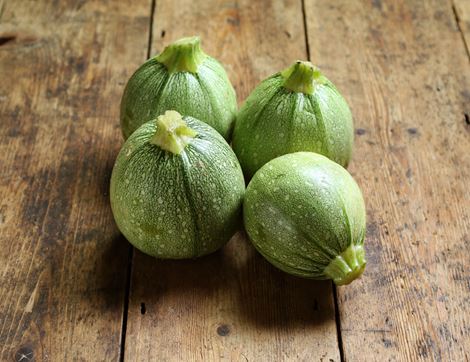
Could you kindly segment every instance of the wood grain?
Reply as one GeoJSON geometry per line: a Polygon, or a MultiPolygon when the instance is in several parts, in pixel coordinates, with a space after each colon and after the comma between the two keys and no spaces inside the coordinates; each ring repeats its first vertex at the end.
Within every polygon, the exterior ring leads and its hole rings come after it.
{"type": "Polygon", "coordinates": [[[470,359],[470,253],[470,214],[470,121],[470,66],[464,45],[449,1],[347,1],[327,2],[319,0],[306,2],[309,44],[313,60],[339,88],[350,102],[357,126],[356,149],[350,169],[362,187],[369,213],[367,244],[368,265],[364,277],[350,286],[338,289],[343,350],[346,361],[414,361],[423,360],[446,361],[462,361],[470,359]]]}
{"type": "Polygon", "coordinates": [[[453,8],[457,23],[458,23],[458,27],[462,34],[465,44],[468,56],[470,57],[470,1],[466,0],[453,0],[453,8]]]}
{"type": "Polygon", "coordinates": [[[0,3],[0,170],[0,361],[18,361],[117,360],[119,356],[126,271],[129,247],[114,225],[109,207],[108,192],[110,172],[121,141],[118,125],[119,101],[125,80],[141,60],[145,59],[150,8],[148,1],[102,1],[10,1],[0,3]]]}
{"type": "MultiPolygon", "coordinates": [[[[135,361],[149,360],[202,361],[228,360],[271,361],[298,360],[339,361],[331,284],[327,282],[320,283],[291,277],[275,269],[262,259],[248,243],[244,233],[238,233],[227,246],[217,253],[196,261],[157,261],[137,252],[134,258],[125,349],[126,360],[135,361]]],[[[285,67],[298,58],[306,59],[306,48],[300,1],[206,1],[186,1],[177,2],[157,1],[154,23],[152,53],[160,52],[166,44],[183,36],[200,34],[204,51],[220,60],[225,66],[241,100],[245,98],[260,80],[285,67]]]]}

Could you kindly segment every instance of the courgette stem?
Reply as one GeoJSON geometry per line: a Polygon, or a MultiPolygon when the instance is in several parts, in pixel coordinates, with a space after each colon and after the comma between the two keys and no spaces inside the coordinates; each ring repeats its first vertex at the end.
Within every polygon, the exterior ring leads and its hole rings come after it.
{"type": "Polygon", "coordinates": [[[149,142],[166,151],[179,155],[197,134],[197,132],[190,128],[186,123],[180,113],[171,110],[165,112],[165,114],[159,116],[156,121],[157,128],[156,132],[149,142]]]}
{"type": "Polygon", "coordinates": [[[357,245],[352,244],[343,252],[330,262],[330,263],[324,270],[325,275],[333,280],[336,285],[345,285],[350,283],[355,279],[361,276],[365,268],[366,264],[364,249],[363,244],[357,245]]]}
{"type": "Polygon", "coordinates": [[[186,72],[197,73],[198,67],[204,60],[207,56],[202,50],[200,44],[200,38],[196,36],[194,37],[189,37],[180,39],[166,47],[162,53],[156,56],[156,60],[161,63],[164,64],[170,73],[179,72],[186,72]]]}
{"type": "Polygon", "coordinates": [[[283,86],[288,89],[295,92],[307,94],[311,94],[314,92],[315,84],[321,77],[321,72],[311,63],[307,61],[296,61],[293,65],[281,72],[281,74],[284,79],[283,86]]]}

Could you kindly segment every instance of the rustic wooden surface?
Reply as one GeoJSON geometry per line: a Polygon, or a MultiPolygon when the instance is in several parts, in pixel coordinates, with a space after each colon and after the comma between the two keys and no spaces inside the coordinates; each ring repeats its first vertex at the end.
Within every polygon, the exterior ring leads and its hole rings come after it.
{"type": "Polygon", "coordinates": [[[468,0],[395,1],[249,0],[119,1],[11,1],[0,1],[0,303],[0,361],[216,360],[397,361],[407,360],[462,361],[470,359],[470,239],[469,232],[470,188],[470,68],[468,48],[470,40],[470,9],[468,0]],[[355,155],[350,170],[363,189],[368,209],[367,268],[363,278],[349,286],[333,289],[329,282],[315,282],[291,277],[271,267],[250,247],[243,232],[239,232],[223,250],[197,261],[160,262],[133,251],[114,227],[108,201],[108,184],[113,161],[122,142],[118,125],[119,100],[126,80],[140,63],[176,38],[200,33],[205,51],[224,62],[241,102],[260,80],[297,59],[311,58],[349,99],[356,123],[355,155]]]}
{"type": "Polygon", "coordinates": [[[470,57],[470,1],[466,0],[453,0],[453,9],[454,13],[457,23],[458,28],[461,33],[465,43],[468,56],[470,57]]]}
{"type": "Polygon", "coordinates": [[[9,1],[0,3],[0,232],[0,361],[20,361],[115,360],[119,358],[121,333],[129,247],[114,224],[109,205],[108,187],[110,172],[121,141],[118,123],[118,105],[126,78],[146,55],[150,5],[146,1],[94,2],[9,1]]]}
{"type": "Polygon", "coordinates": [[[369,263],[364,276],[360,282],[338,290],[342,344],[345,360],[406,360],[463,361],[470,358],[470,231],[470,125],[468,119],[470,108],[470,65],[450,2],[440,0],[421,2],[416,1],[370,2],[343,1],[332,3],[319,0],[305,3],[312,60],[327,72],[350,101],[357,129],[355,154],[350,169],[364,191],[368,212],[367,254],[369,263]]]}

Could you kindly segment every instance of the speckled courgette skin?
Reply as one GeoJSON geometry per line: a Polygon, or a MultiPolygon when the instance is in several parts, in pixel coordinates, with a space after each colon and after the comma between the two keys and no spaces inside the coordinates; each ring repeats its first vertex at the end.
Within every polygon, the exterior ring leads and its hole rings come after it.
{"type": "Polygon", "coordinates": [[[363,197],[357,184],[344,168],[321,155],[307,152],[299,152],[279,157],[265,164],[255,175],[249,184],[245,195],[244,208],[244,224],[250,239],[259,252],[275,266],[291,274],[307,278],[322,279],[333,279],[337,285],[347,284],[362,274],[366,264],[363,246],[366,227],[366,217],[363,197]]]}
{"type": "Polygon", "coordinates": [[[263,165],[270,160],[284,154],[302,151],[317,152],[346,167],[351,159],[353,143],[353,124],[351,112],[345,100],[332,83],[316,68],[308,62],[298,62],[282,72],[277,73],[260,83],[257,87],[249,96],[241,108],[236,121],[233,135],[232,146],[248,179],[263,165]]]}
{"type": "Polygon", "coordinates": [[[119,229],[134,246],[145,253],[156,257],[177,259],[198,257],[215,251],[227,242],[239,226],[241,215],[241,206],[245,188],[242,171],[234,153],[226,142],[215,130],[204,123],[191,117],[183,117],[188,127],[197,134],[179,155],[166,151],[151,142],[157,130],[157,123],[153,121],[147,122],[132,134],[123,146],[117,158],[112,174],[110,192],[112,210],[119,229]]]}
{"type": "Polygon", "coordinates": [[[237,109],[236,94],[223,67],[218,61],[203,53],[200,47],[199,37],[192,38],[183,38],[167,47],[162,53],[148,60],[132,75],[125,88],[120,107],[120,122],[123,135],[126,140],[138,127],[168,110],[176,110],[182,114],[191,116],[205,122],[214,128],[229,142],[237,109]]]}

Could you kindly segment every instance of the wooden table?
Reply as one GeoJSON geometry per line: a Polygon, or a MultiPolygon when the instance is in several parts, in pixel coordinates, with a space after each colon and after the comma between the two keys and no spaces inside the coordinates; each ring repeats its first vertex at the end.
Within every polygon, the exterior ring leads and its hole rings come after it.
{"type": "Polygon", "coordinates": [[[149,361],[288,361],[419,361],[469,361],[470,355],[470,78],[470,2],[466,0],[329,1],[325,0],[180,0],[86,1],[0,0],[0,361],[149,361]],[[363,278],[346,287],[333,288],[332,283],[301,280],[275,270],[254,251],[241,231],[219,252],[196,261],[157,261],[133,250],[119,233],[111,215],[108,190],[110,172],[122,141],[119,128],[119,102],[125,83],[137,66],[175,39],[199,33],[205,51],[223,61],[241,102],[261,79],[299,59],[311,59],[339,87],[351,105],[356,127],[354,159],[349,169],[363,189],[368,211],[367,255],[369,263],[363,278]]]}

